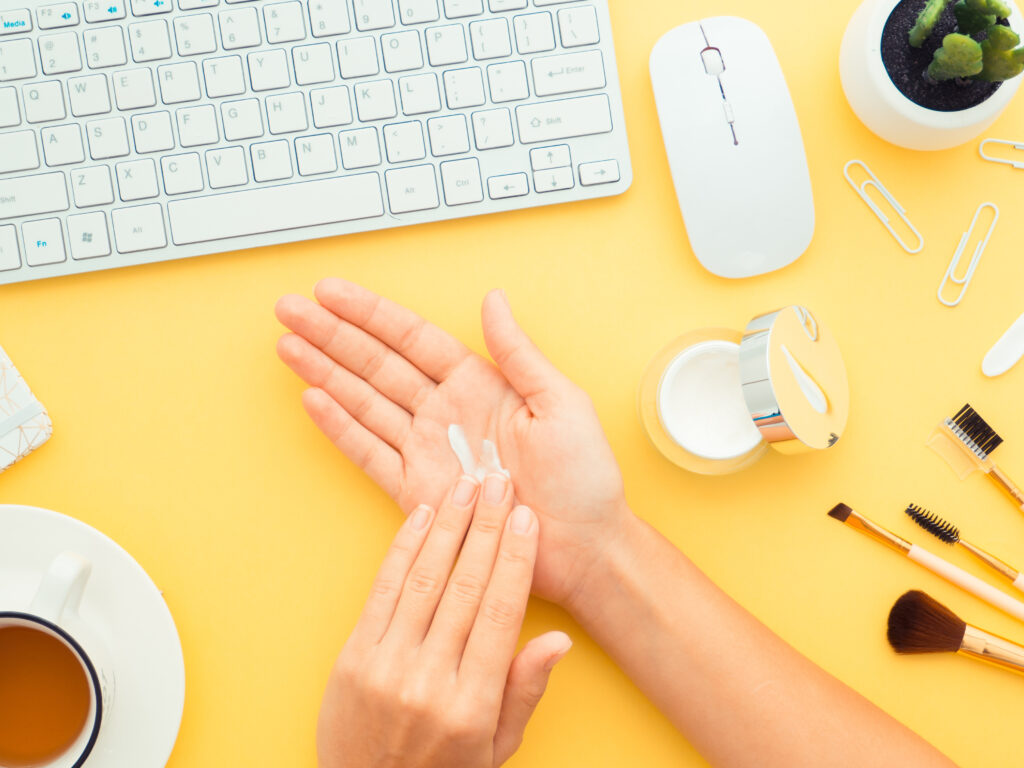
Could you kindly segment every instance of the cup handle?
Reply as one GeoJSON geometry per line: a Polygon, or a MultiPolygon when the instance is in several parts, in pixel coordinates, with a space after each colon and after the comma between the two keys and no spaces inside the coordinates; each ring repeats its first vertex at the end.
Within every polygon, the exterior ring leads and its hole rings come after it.
{"type": "Polygon", "coordinates": [[[91,562],[80,555],[72,552],[63,552],[52,561],[30,606],[30,612],[55,624],[59,624],[62,617],[67,611],[77,611],[85,586],[91,573],[91,562]]]}

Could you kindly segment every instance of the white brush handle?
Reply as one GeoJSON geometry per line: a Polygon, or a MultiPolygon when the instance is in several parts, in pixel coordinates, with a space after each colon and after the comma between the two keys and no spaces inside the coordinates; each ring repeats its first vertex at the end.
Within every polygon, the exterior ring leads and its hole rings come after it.
{"type": "Polygon", "coordinates": [[[1024,621],[1024,604],[969,573],[917,545],[913,545],[906,556],[945,579],[1020,620],[1024,621]]]}
{"type": "Polygon", "coordinates": [[[1021,573],[1013,583],[1016,588],[1024,593],[1024,573],[1021,573]]]}

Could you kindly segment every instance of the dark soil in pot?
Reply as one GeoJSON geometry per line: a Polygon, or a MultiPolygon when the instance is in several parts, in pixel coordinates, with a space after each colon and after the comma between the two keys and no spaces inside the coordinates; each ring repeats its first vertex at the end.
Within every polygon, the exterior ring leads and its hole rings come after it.
{"type": "MultiPolygon", "coordinates": [[[[926,4],[926,0],[902,0],[892,11],[883,30],[881,45],[882,60],[890,79],[907,98],[925,108],[945,112],[960,111],[976,106],[986,100],[999,88],[1000,84],[969,80],[964,82],[950,81],[934,84],[924,79],[924,74],[946,35],[957,31],[953,3],[949,5],[931,35],[921,48],[910,47],[908,36],[920,12],[926,4]]],[[[983,31],[975,38],[982,39],[986,35],[983,31]]]]}

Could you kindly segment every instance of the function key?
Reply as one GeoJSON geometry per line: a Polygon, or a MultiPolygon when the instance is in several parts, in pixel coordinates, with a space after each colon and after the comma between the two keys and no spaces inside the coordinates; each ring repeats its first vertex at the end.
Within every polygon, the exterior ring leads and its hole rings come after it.
{"type": "Polygon", "coordinates": [[[37,9],[38,27],[43,30],[73,26],[81,23],[77,4],[73,3],[60,3],[43,6],[37,9]]]}
{"type": "Polygon", "coordinates": [[[87,0],[84,4],[84,14],[86,22],[93,23],[121,19],[125,18],[126,14],[125,6],[122,0],[87,0]]]}
{"type": "Polygon", "coordinates": [[[131,8],[134,16],[146,16],[158,14],[169,13],[172,9],[172,0],[131,0],[131,8]]]}
{"type": "Polygon", "coordinates": [[[214,7],[219,4],[219,0],[179,0],[179,9],[183,11],[214,7]]]}
{"type": "Polygon", "coordinates": [[[30,31],[32,28],[32,22],[31,15],[28,9],[15,9],[13,10],[0,11],[0,35],[7,35],[30,31]]]}

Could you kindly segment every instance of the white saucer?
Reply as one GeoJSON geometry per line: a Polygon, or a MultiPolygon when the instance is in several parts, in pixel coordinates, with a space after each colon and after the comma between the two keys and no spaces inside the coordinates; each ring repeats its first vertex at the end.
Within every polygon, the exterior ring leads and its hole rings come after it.
{"type": "Polygon", "coordinates": [[[50,562],[63,551],[73,551],[92,561],[92,572],[84,592],[79,613],[106,643],[115,673],[116,689],[113,705],[103,716],[102,730],[84,768],[164,768],[177,738],[183,711],[185,687],[183,655],[176,627],[160,592],[141,566],[114,541],[82,522],[45,509],[0,504],[0,605],[18,603],[28,606],[50,562]]]}

